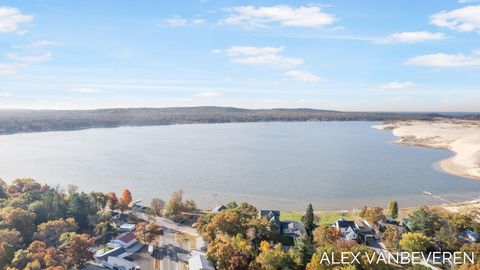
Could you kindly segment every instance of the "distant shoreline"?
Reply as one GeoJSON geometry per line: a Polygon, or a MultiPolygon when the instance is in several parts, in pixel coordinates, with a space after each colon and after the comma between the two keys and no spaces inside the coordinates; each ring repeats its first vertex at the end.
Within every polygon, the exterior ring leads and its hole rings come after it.
{"type": "MultiPolygon", "coordinates": [[[[228,107],[181,107],[159,108],[130,108],[87,110],[0,110],[0,135],[23,133],[58,131],[69,131],[96,128],[113,128],[127,126],[154,126],[184,124],[233,123],[268,122],[297,122],[320,121],[382,121],[421,119],[428,120],[437,117],[445,117],[452,118],[457,116],[448,116],[435,113],[414,113],[370,112],[348,112],[302,108],[292,109],[247,109],[228,107]]],[[[480,119],[480,115],[472,114],[464,117],[472,117],[480,119]]]]}
{"type": "Polygon", "coordinates": [[[411,146],[417,146],[433,148],[446,149],[452,151],[455,155],[439,162],[440,168],[443,172],[470,179],[476,180],[480,180],[480,121],[454,119],[438,118],[431,121],[407,120],[399,121],[373,126],[375,128],[392,131],[394,135],[400,138],[396,143],[411,146]]]}

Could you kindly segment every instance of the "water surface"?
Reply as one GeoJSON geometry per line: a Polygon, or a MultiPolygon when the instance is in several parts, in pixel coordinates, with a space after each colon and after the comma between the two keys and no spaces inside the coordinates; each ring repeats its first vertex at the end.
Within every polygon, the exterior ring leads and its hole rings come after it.
{"type": "Polygon", "coordinates": [[[392,143],[396,139],[390,132],[372,129],[373,122],[292,122],[288,123],[250,123],[185,125],[142,127],[126,127],[111,129],[93,129],[78,131],[19,134],[0,136],[0,177],[8,181],[22,177],[31,177],[51,185],[75,184],[85,191],[119,191],[123,188],[129,188],[136,199],[142,199],[148,202],[154,196],[166,200],[175,189],[182,188],[186,196],[194,198],[201,207],[211,208],[218,203],[225,203],[231,200],[248,201],[262,208],[272,208],[286,210],[301,210],[311,201],[316,209],[345,209],[358,208],[365,204],[385,205],[388,200],[397,199],[402,207],[443,202],[426,196],[421,193],[427,191],[437,194],[448,200],[457,201],[475,198],[480,194],[480,182],[466,179],[443,173],[433,168],[435,163],[452,155],[450,151],[397,145],[392,143]]]}

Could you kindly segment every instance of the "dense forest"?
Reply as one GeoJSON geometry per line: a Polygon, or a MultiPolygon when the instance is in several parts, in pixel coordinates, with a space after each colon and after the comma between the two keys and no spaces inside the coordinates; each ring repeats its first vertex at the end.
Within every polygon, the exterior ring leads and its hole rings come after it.
{"type": "Polygon", "coordinates": [[[428,119],[442,115],[434,113],[396,113],[374,112],[345,112],[326,110],[304,109],[258,109],[254,110],[228,107],[173,107],[169,108],[134,108],[87,110],[0,110],[0,134],[6,134],[30,132],[76,130],[91,128],[103,128],[125,126],[136,126],[205,123],[255,122],[280,121],[380,121],[404,119],[428,119]]]}

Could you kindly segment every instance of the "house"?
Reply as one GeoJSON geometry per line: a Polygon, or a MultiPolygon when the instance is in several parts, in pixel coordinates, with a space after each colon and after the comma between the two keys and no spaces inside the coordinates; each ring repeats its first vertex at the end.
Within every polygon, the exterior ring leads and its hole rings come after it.
{"type": "Polygon", "coordinates": [[[281,223],[281,231],[284,235],[292,237],[295,240],[307,232],[306,231],[304,224],[300,222],[288,220],[281,223]]]}
{"type": "Polygon", "coordinates": [[[388,215],[384,215],[383,219],[384,223],[394,225],[399,225],[399,222],[395,219],[392,217],[388,215]]]}
{"type": "Polygon", "coordinates": [[[228,208],[224,205],[221,205],[217,206],[210,212],[216,214],[222,211],[227,209],[228,208]]]}
{"type": "Polygon", "coordinates": [[[358,232],[355,226],[355,222],[353,221],[348,221],[342,218],[336,221],[333,225],[333,227],[339,230],[342,234],[346,240],[358,240],[358,232]]]}
{"type": "Polygon", "coordinates": [[[108,258],[111,257],[123,258],[129,255],[124,247],[118,247],[113,249],[112,249],[105,252],[103,249],[98,250],[95,254],[94,257],[97,262],[101,264],[105,264],[108,262],[108,258]]]}
{"type": "Polygon", "coordinates": [[[465,233],[465,237],[466,235],[467,241],[469,241],[471,243],[475,243],[480,241],[480,236],[476,233],[470,230],[466,230],[465,233]]]}
{"type": "Polygon", "coordinates": [[[189,270],[215,270],[215,269],[212,264],[212,263],[207,260],[204,253],[196,252],[197,253],[192,253],[192,257],[188,260],[189,268],[189,270]]]}
{"type": "Polygon", "coordinates": [[[118,228],[122,231],[127,232],[133,232],[136,226],[135,224],[125,223],[123,224],[118,228]]]}
{"type": "Polygon", "coordinates": [[[106,263],[103,263],[104,266],[115,270],[137,270],[141,268],[134,263],[125,259],[116,257],[113,257],[109,256],[106,263]]]}
{"type": "Polygon", "coordinates": [[[266,218],[268,220],[276,226],[276,232],[279,233],[281,232],[282,226],[281,222],[280,221],[280,211],[276,210],[260,210],[260,217],[266,218]]]}
{"type": "Polygon", "coordinates": [[[130,232],[126,232],[119,235],[112,240],[107,244],[107,246],[113,248],[118,247],[122,247],[126,249],[132,246],[138,242],[134,233],[130,232]]]}

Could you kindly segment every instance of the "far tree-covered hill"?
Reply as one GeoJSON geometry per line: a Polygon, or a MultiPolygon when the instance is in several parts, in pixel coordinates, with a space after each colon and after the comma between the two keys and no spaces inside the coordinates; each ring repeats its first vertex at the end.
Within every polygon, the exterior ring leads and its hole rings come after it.
{"type": "Polygon", "coordinates": [[[227,107],[171,107],[169,108],[129,108],[86,110],[0,110],[0,134],[8,134],[24,132],[56,131],[65,130],[76,130],[90,128],[99,128],[126,126],[164,125],[175,124],[204,123],[256,122],[267,121],[381,121],[401,119],[430,118],[441,116],[440,114],[364,112],[346,112],[300,108],[296,109],[246,109],[227,107]]]}

